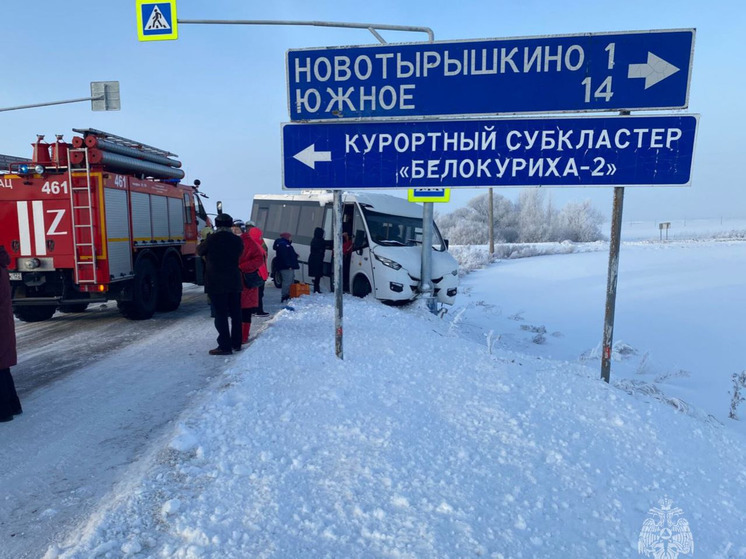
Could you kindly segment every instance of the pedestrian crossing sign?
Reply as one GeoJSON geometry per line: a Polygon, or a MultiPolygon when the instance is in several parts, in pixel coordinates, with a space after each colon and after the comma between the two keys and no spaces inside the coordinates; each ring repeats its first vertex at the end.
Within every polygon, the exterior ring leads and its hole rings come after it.
{"type": "Polygon", "coordinates": [[[408,190],[408,201],[413,202],[448,202],[450,198],[450,188],[442,188],[426,187],[424,188],[416,188],[408,190]]]}
{"type": "Polygon", "coordinates": [[[178,39],[176,9],[176,0],[161,0],[157,1],[149,0],[136,0],[136,13],[137,19],[138,37],[140,41],[174,40],[178,39]]]}

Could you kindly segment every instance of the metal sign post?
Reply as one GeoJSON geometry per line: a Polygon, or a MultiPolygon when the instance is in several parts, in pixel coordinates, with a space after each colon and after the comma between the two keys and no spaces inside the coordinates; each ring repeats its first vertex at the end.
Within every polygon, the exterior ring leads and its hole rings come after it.
{"type": "Polygon", "coordinates": [[[95,111],[113,111],[120,110],[121,106],[120,102],[119,81],[106,81],[104,82],[90,82],[91,92],[91,96],[82,98],[33,104],[4,108],[0,108],[0,112],[23,109],[74,103],[87,101],[91,101],[91,109],[95,111]]]}
{"type": "Polygon", "coordinates": [[[488,195],[488,219],[489,223],[488,227],[489,247],[489,254],[491,258],[494,254],[494,213],[493,192],[493,188],[489,188],[488,195]]]}
{"type": "Polygon", "coordinates": [[[610,369],[612,350],[618,271],[620,247],[624,193],[624,187],[615,187],[614,194],[609,260],[607,280],[607,293],[602,348],[602,356],[601,377],[606,382],[610,382],[610,369]]]}
{"type": "Polygon", "coordinates": [[[342,193],[339,191],[334,191],[333,198],[333,237],[334,247],[333,251],[334,259],[334,269],[333,273],[334,281],[335,307],[335,350],[336,356],[340,359],[344,359],[343,352],[343,306],[342,302],[343,298],[343,260],[344,258],[342,236],[343,227],[342,224],[343,216],[342,193]]]}
{"type": "Polygon", "coordinates": [[[671,223],[669,222],[661,222],[663,223],[659,223],[660,241],[664,240],[663,239],[663,232],[665,229],[666,240],[668,240],[668,233],[671,223]]]}
{"type": "Polygon", "coordinates": [[[437,302],[433,295],[434,288],[432,282],[432,249],[433,227],[433,202],[427,202],[423,204],[423,234],[421,254],[421,271],[420,292],[424,295],[428,309],[433,313],[437,313],[437,302]]]}

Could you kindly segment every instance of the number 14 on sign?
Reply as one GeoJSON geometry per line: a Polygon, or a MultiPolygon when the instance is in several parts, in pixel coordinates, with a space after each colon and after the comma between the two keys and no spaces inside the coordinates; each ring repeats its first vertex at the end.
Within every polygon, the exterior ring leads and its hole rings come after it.
{"type": "MultiPolygon", "coordinates": [[[[597,88],[593,94],[593,97],[599,99],[603,99],[608,102],[613,97],[612,84],[612,77],[608,75],[597,88]]],[[[591,101],[592,83],[592,77],[586,77],[581,83],[585,88],[585,95],[584,100],[587,104],[591,101]]],[[[608,69],[612,70],[614,66],[614,59],[615,43],[612,42],[608,44],[604,50],[608,53],[608,69]]]]}

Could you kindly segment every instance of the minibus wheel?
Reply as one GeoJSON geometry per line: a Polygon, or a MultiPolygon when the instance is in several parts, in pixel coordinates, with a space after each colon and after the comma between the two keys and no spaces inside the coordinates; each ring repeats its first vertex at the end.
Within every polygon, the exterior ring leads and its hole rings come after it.
{"type": "Polygon", "coordinates": [[[357,275],[353,281],[352,294],[357,297],[363,298],[370,294],[372,290],[371,286],[367,278],[362,275],[357,275]]]}

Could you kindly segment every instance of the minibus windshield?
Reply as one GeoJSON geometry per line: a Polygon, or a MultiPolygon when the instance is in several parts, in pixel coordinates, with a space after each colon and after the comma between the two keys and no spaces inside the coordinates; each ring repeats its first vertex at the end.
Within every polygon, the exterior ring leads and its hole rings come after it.
{"type": "MultiPolygon", "coordinates": [[[[386,246],[414,246],[422,243],[422,218],[417,218],[378,213],[363,206],[363,210],[367,223],[372,242],[386,246]]],[[[437,226],[433,225],[433,249],[443,252],[446,248],[437,226]]]]}

